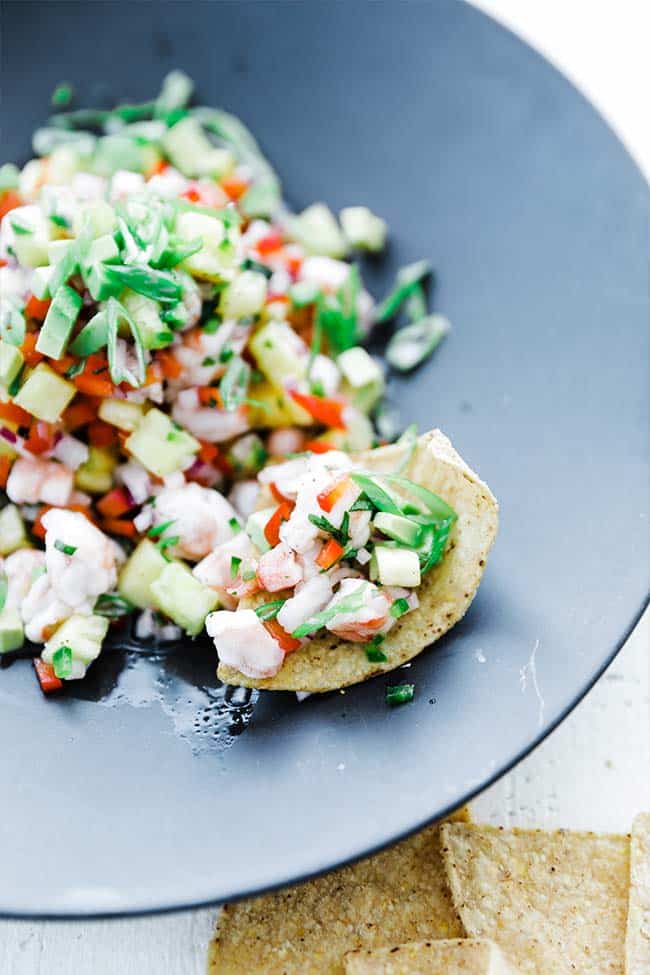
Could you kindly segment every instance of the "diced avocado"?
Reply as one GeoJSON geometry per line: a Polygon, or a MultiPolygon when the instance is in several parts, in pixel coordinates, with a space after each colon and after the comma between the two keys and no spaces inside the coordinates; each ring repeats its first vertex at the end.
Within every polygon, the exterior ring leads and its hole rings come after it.
{"type": "Polygon", "coordinates": [[[251,433],[240,438],[233,444],[228,453],[228,459],[236,472],[250,474],[255,473],[261,469],[268,457],[267,452],[261,439],[257,434],[251,433]]]}
{"type": "Polygon", "coordinates": [[[49,283],[53,273],[54,268],[50,264],[34,268],[31,279],[31,290],[33,295],[40,300],[50,297],[49,287],[49,283]]]}
{"type": "Polygon", "coordinates": [[[168,325],[160,318],[160,304],[154,300],[131,291],[127,291],[122,298],[122,303],[138,327],[145,348],[150,349],[162,348],[170,344],[173,339],[173,334],[168,325]]]}
{"type": "Polygon", "coordinates": [[[0,654],[16,650],[21,648],[24,642],[24,633],[23,624],[18,610],[14,608],[6,607],[0,613],[0,654]]]}
{"type": "Polygon", "coordinates": [[[40,363],[23,384],[14,399],[15,403],[39,419],[53,423],[57,421],[76,393],[75,386],[60,376],[44,363],[40,363]]]}
{"type": "Polygon", "coordinates": [[[385,512],[378,512],[373,520],[374,527],[386,536],[411,547],[415,548],[421,544],[423,533],[421,527],[409,518],[385,512]]]}
{"type": "Polygon", "coordinates": [[[387,233],[387,225],[385,221],[373,213],[369,208],[362,206],[355,206],[342,209],[339,216],[342,229],[346,239],[352,247],[376,253],[382,251],[385,245],[387,233]]]}
{"type": "Polygon", "coordinates": [[[172,562],[167,564],[162,572],[150,586],[157,608],[185,630],[191,636],[197,635],[202,630],[206,616],[217,606],[218,600],[217,593],[200,583],[186,566],[178,562],[172,562]]]}
{"type": "Polygon", "coordinates": [[[73,226],[75,236],[79,236],[84,228],[90,226],[92,234],[96,238],[113,233],[117,225],[117,218],[114,208],[107,202],[103,200],[96,200],[84,204],[75,215],[73,226]]]}
{"type": "Polygon", "coordinates": [[[19,373],[24,361],[23,353],[16,347],[0,339],[0,386],[5,390],[9,387],[19,373]]]}
{"type": "Polygon", "coordinates": [[[69,679],[78,679],[84,677],[88,667],[100,654],[103,640],[108,630],[109,620],[102,616],[92,615],[86,616],[74,614],[62,623],[57,629],[54,634],[46,643],[41,656],[46,663],[52,664],[56,651],[63,647],[69,647],[72,654],[72,670],[69,675],[69,679]]]}
{"type": "Polygon", "coordinates": [[[113,470],[117,464],[117,460],[113,452],[108,447],[98,447],[90,445],[88,459],[75,471],[75,486],[79,489],[93,494],[104,493],[113,486],[113,470]]]}
{"type": "Polygon", "coordinates": [[[188,257],[183,263],[183,268],[195,277],[212,281],[230,280],[233,276],[236,259],[236,242],[240,230],[234,226],[229,228],[227,238],[223,222],[216,217],[191,211],[186,211],[179,214],[176,224],[176,234],[182,240],[187,242],[202,238],[203,245],[200,250],[188,257]]]}
{"type": "Polygon", "coordinates": [[[326,205],[322,203],[315,203],[306,209],[299,215],[291,219],[289,226],[289,230],[293,238],[303,245],[307,253],[338,258],[343,257],[347,251],[347,242],[339,227],[335,217],[326,205]]]}
{"type": "Polygon", "coordinates": [[[0,510],[0,556],[6,556],[20,548],[25,546],[27,540],[24,521],[17,506],[13,504],[9,504],[0,510]]]}
{"type": "Polygon", "coordinates": [[[287,379],[301,380],[305,377],[309,360],[308,349],[299,337],[287,323],[272,320],[263,325],[250,340],[249,347],[260,370],[277,389],[284,390],[284,384],[287,379]]]}
{"type": "Polygon", "coordinates": [[[264,534],[264,530],[270,518],[275,513],[276,507],[269,507],[253,512],[249,517],[246,524],[246,531],[256,548],[262,553],[269,550],[270,546],[264,534]]]}
{"type": "Polygon", "coordinates": [[[127,560],[120,573],[118,580],[118,590],[122,596],[134,605],[142,609],[154,607],[155,602],[150,586],[160,575],[169,563],[153,542],[147,539],[143,539],[127,560]]]}
{"type": "Polygon", "coordinates": [[[192,460],[200,445],[197,440],[185,431],[177,429],[168,416],[155,408],[146,413],[137,429],[126,440],[126,449],[148,470],[160,477],[185,468],[192,460]]]}
{"type": "Polygon", "coordinates": [[[138,427],[144,415],[144,407],[140,404],[124,400],[106,398],[101,401],[98,412],[99,418],[105,422],[126,431],[132,432],[138,427]]]}
{"type": "Polygon", "coordinates": [[[166,131],[162,140],[162,146],[176,168],[187,177],[208,176],[218,179],[232,170],[235,161],[231,152],[226,149],[218,149],[212,146],[198,121],[187,115],[166,131]]]}
{"type": "Polygon", "coordinates": [[[241,318],[253,316],[259,313],[264,305],[267,291],[267,280],[264,274],[250,270],[244,270],[236,276],[223,292],[220,307],[224,318],[241,318]]]}
{"type": "Polygon", "coordinates": [[[49,307],[36,344],[36,350],[42,354],[53,359],[60,359],[65,352],[67,344],[82,305],[82,297],[78,292],[66,285],[62,285],[57,291],[49,307]]]}
{"type": "Polygon", "coordinates": [[[382,545],[376,545],[373,551],[369,568],[371,579],[376,580],[382,585],[389,586],[407,587],[409,588],[418,586],[421,580],[420,561],[417,552],[409,549],[395,548],[382,545]]]}

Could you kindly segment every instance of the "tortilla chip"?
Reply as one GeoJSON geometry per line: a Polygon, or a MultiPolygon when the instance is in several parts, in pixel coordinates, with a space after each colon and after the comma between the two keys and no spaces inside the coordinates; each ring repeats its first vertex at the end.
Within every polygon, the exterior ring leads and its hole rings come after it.
{"type": "Polygon", "coordinates": [[[443,855],[453,899],[468,936],[493,939],[523,975],[623,975],[625,933],[629,874],[629,841],[628,837],[564,831],[551,832],[501,829],[484,826],[445,824],[442,828],[443,855]]]}
{"type": "MultiPolygon", "coordinates": [[[[382,644],[382,650],[389,659],[384,664],[367,660],[364,645],[344,641],[332,634],[312,640],[288,656],[278,674],[268,680],[251,678],[226,665],[219,665],[218,676],[225,683],[263,689],[324,692],[350,685],[401,666],[438,639],[463,617],[473,599],[481,579],[489,552],[496,535],[498,522],[498,505],[490,490],[464,462],[441,432],[436,430],[421,437],[403,474],[442,497],[458,514],[443,560],[427,574],[418,591],[420,607],[397,621],[382,644]]],[[[367,452],[360,458],[368,470],[394,472],[408,452],[408,448],[392,445],[367,452]]]]}
{"type": "Polygon", "coordinates": [[[630,885],[627,930],[625,948],[625,975],[648,975],[650,971],[650,812],[638,815],[632,826],[630,866],[630,885]]]}
{"type": "MultiPolygon", "coordinates": [[[[224,907],[218,919],[214,939],[209,948],[208,973],[214,975],[344,975],[343,955],[355,949],[387,946],[409,940],[458,937],[461,933],[460,923],[453,909],[444,874],[440,845],[440,825],[435,825],[387,850],[361,862],[287,890],[224,907]]],[[[468,820],[467,810],[460,810],[453,819],[468,820]]]]}
{"type": "Polygon", "coordinates": [[[354,952],[346,956],[345,975],[516,975],[497,946],[488,940],[472,939],[455,939],[409,943],[396,947],[354,952]]]}

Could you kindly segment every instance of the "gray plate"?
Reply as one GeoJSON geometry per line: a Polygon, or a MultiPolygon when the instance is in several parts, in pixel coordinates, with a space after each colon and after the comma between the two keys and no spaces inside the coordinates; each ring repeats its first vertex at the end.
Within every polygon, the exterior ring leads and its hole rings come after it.
{"type": "Polygon", "coordinates": [[[231,898],[305,877],[386,844],[463,801],[518,760],[568,712],[609,662],[641,611],[647,591],[647,185],[614,135],[569,83],[523,43],[469,7],[446,0],[422,4],[63,4],[5,3],[3,14],[3,148],[6,158],[25,158],[30,131],[47,114],[47,96],[57,82],[69,78],[88,99],[149,97],[168,68],[183,65],[197,80],[201,100],[230,107],[250,124],[284,177],[292,202],[367,203],[387,218],[393,233],[388,260],[367,269],[369,283],[380,294],[399,264],[426,255],[438,271],[435,306],[448,314],[455,328],[432,361],[412,378],[391,385],[404,420],[442,427],[501,499],[502,530],[479,595],[463,624],[396,678],[416,681],[415,703],[390,712],[383,703],[386,678],[300,705],[289,695],[265,695],[255,704],[217,688],[210,651],[189,647],[160,661],[113,651],[97,666],[89,685],[60,700],[43,700],[27,661],[0,672],[0,913],[63,916],[151,911],[231,898]],[[24,52],[39,52],[38,70],[24,52]]]}

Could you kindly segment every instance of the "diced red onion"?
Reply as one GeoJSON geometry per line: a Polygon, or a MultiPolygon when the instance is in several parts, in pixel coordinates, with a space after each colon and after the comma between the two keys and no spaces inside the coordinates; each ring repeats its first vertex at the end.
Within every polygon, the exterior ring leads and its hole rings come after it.
{"type": "Polygon", "coordinates": [[[67,467],[72,470],[76,470],[88,460],[89,452],[87,445],[76,438],[69,435],[63,435],[56,443],[52,454],[67,467]]]}

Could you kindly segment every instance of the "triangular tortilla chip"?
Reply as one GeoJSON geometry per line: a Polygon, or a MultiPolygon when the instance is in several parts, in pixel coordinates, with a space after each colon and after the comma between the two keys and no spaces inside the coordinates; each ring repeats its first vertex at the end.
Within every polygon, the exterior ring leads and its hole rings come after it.
{"type": "MultiPolygon", "coordinates": [[[[261,680],[248,677],[226,665],[219,665],[218,676],[225,683],[265,689],[322,692],[347,686],[401,666],[438,639],[463,617],[473,599],[481,579],[488,555],[496,535],[498,522],[498,504],[489,489],[458,455],[447,438],[437,429],[420,437],[403,474],[437,494],[455,510],[458,516],[442,561],[428,573],[418,591],[420,607],[401,618],[388,634],[381,647],[389,660],[385,663],[370,662],[363,645],[346,642],[331,634],[313,640],[289,655],[276,677],[261,680]]],[[[368,452],[360,457],[365,468],[375,471],[394,472],[408,453],[408,448],[392,445],[368,452]]]]}
{"type": "MultiPolygon", "coordinates": [[[[462,932],[446,886],[440,848],[440,825],[435,825],[387,850],[361,862],[287,890],[224,907],[218,919],[215,937],[209,948],[208,975],[344,975],[344,954],[360,947],[370,948],[409,940],[457,937],[462,932]]],[[[466,810],[460,810],[455,819],[467,819],[466,810]]]]}
{"type": "Polygon", "coordinates": [[[625,933],[629,875],[629,838],[622,836],[562,831],[553,832],[500,829],[486,826],[446,824],[442,828],[443,853],[453,899],[468,936],[493,939],[523,975],[623,975],[625,933]]]}
{"type": "Polygon", "coordinates": [[[345,975],[515,975],[514,971],[508,964],[498,947],[489,941],[478,939],[451,939],[408,943],[396,947],[354,952],[346,956],[345,975]]]}
{"type": "Polygon", "coordinates": [[[625,952],[625,975],[648,975],[650,971],[650,813],[642,813],[633,822],[631,841],[629,905],[625,952]]]}

